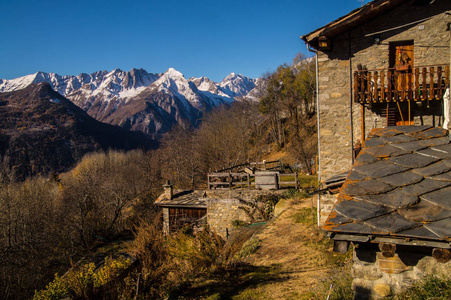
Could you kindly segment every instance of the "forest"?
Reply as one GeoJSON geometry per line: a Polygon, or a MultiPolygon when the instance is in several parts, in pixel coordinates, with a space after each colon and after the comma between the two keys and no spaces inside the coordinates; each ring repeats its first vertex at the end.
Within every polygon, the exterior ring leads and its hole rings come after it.
{"type": "Polygon", "coordinates": [[[71,171],[51,174],[18,180],[6,168],[0,169],[0,299],[56,299],[68,297],[75,299],[92,299],[95,288],[109,281],[109,275],[134,265],[136,269],[122,281],[122,286],[97,293],[106,299],[113,298],[129,299],[138,295],[144,299],[162,298],[170,291],[180,286],[187,277],[196,275],[194,271],[207,272],[213,266],[226,268],[227,255],[221,252],[225,241],[207,228],[197,236],[179,235],[168,241],[161,233],[159,211],[152,203],[162,191],[162,184],[168,180],[180,189],[200,189],[206,187],[206,174],[210,171],[250,161],[258,161],[276,153],[283,153],[287,163],[298,166],[299,172],[314,174],[316,150],[315,67],[313,62],[298,55],[292,65],[280,65],[275,72],[265,74],[259,102],[242,100],[227,106],[218,107],[206,115],[198,128],[185,128],[178,125],[162,138],[158,149],[149,151],[135,150],[127,152],[111,151],[89,153],[82,158],[71,171]],[[89,264],[79,264],[83,257],[94,257],[100,248],[119,242],[129,253],[136,253],[139,266],[124,257],[104,262],[105,274],[97,278],[89,264]]]}

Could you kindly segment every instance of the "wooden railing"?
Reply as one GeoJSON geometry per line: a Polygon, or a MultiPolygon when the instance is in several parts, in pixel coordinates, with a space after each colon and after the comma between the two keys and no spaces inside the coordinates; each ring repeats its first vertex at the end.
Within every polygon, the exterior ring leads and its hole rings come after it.
{"type": "Polygon", "coordinates": [[[408,68],[403,70],[397,69],[373,70],[360,70],[354,72],[354,101],[363,104],[363,103],[407,101],[441,100],[449,83],[450,69],[449,65],[436,65],[434,66],[427,66],[408,68]]]}
{"type": "Polygon", "coordinates": [[[293,187],[297,189],[299,185],[298,174],[296,173],[278,173],[268,172],[268,174],[261,173],[259,174],[235,173],[212,173],[208,174],[208,189],[217,189],[252,188],[256,188],[258,187],[255,181],[255,177],[258,176],[262,177],[269,176],[274,177],[274,182],[277,190],[283,186],[286,187],[293,187]]]}

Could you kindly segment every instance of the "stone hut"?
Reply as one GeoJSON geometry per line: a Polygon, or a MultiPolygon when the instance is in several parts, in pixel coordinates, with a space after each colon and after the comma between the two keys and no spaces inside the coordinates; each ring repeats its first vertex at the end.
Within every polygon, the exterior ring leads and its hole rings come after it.
{"type": "MultiPolygon", "coordinates": [[[[451,0],[375,0],[324,26],[301,37],[316,55],[317,62],[318,100],[319,170],[320,180],[328,179],[343,172],[349,172],[359,148],[365,141],[369,132],[374,128],[403,125],[429,125],[447,128],[449,120],[449,94],[448,90],[450,78],[450,46],[451,0]]],[[[325,221],[338,195],[322,195],[320,200],[321,224],[325,221]]]]}
{"type": "Polygon", "coordinates": [[[275,194],[280,194],[281,191],[239,189],[235,190],[224,189],[214,190],[179,190],[173,189],[172,183],[168,182],[164,186],[164,191],[154,203],[163,210],[163,231],[167,234],[180,230],[183,226],[188,225],[193,228],[195,232],[202,229],[205,224],[209,225],[211,229],[224,238],[231,234],[233,230],[232,221],[238,221],[249,223],[260,220],[258,205],[263,205],[255,201],[260,195],[275,194]]]}
{"type": "Polygon", "coordinates": [[[451,144],[447,129],[434,127],[406,125],[381,129],[372,129],[342,188],[337,201],[324,226],[334,241],[334,251],[346,252],[351,241],[355,246],[352,271],[355,299],[382,299],[399,292],[424,276],[430,274],[449,277],[451,250],[451,144]]]}

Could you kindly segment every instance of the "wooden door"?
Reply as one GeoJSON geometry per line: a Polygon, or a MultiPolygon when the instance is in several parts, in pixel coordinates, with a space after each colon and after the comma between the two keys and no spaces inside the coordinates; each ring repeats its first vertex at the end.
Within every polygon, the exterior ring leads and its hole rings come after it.
{"type": "Polygon", "coordinates": [[[414,45],[413,41],[404,41],[402,42],[396,42],[390,43],[390,56],[389,60],[390,68],[394,68],[398,72],[406,71],[413,68],[414,64],[414,45]]]}
{"type": "MultiPolygon", "coordinates": [[[[397,89],[397,93],[395,93],[405,100],[406,93],[410,93],[409,87],[413,84],[408,82],[414,77],[410,76],[414,66],[414,40],[408,41],[390,43],[390,55],[389,60],[390,68],[393,69],[393,86],[397,89]]],[[[409,125],[413,124],[412,115],[409,113],[410,105],[407,109],[407,111],[401,109],[398,102],[398,117],[397,115],[396,125],[409,125]]]]}

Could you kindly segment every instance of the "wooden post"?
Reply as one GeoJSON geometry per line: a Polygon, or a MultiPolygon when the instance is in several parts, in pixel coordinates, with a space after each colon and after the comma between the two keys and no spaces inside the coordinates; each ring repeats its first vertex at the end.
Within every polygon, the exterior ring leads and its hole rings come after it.
{"type": "Polygon", "coordinates": [[[414,96],[415,100],[420,100],[419,89],[419,68],[415,68],[415,72],[414,76],[415,84],[414,90],[415,90],[414,96]]]}
{"type": "Polygon", "coordinates": [[[295,189],[298,189],[298,174],[296,171],[295,176],[295,189]]]}
{"type": "Polygon", "coordinates": [[[359,78],[357,70],[355,73],[354,71],[354,101],[359,101],[360,103],[359,86],[359,78]]]}
{"type": "Polygon", "coordinates": [[[427,92],[428,94],[427,85],[427,70],[428,69],[424,68],[422,70],[422,100],[424,100],[428,99],[427,92]]]}
{"type": "Polygon", "coordinates": [[[248,189],[250,189],[250,174],[247,173],[247,181],[248,189]]]}
{"type": "Polygon", "coordinates": [[[437,98],[440,99],[441,99],[443,94],[442,91],[442,68],[440,65],[437,69],[437,98]]]}
{"type": "Polygon", "coordinates": [[[274,173],[275,185],[276,190],[279,190],[279,179],[277,173],[274,173]]]}
{"type": "Polygon", "coordinates": [[[385,101],[385,72],[382,70],[380,74],[381,86],[381,100],[384,101],[385,101]]]}
{"type": "Polygon", "coordinates": [[[379,246],[380,251],[381,251],[383,256],[387,258],[389,257],[393,257],[395,256],[396,248],[396,244],[394,244],[380,243],[379,246]]]}
{"type": "Polygon", "coordinates": [[[430,88],[429,86],[430,91],[429,100],[433,100],[435,98],[434,83],[434,67],[430,67],[430,88]]]}
{"type": "Polygon", "coordinates": [[[362,144],[365,140],[365,112],[364,103],[362,103],[361,106],[361,136],[362,144]]]}
{"type": "Polygon", "coordinates": [[[210,178],[210,174],[207,174],[207,179],[208,189],[210,190],[211,189],[210,178]]]}
{"type": "Polygon", "coordinates": [[[333,248],[333,252],[336,252],[344,254],[347,253],[349,246],[350,242],[348,241],[342,241],[334,240],[333,248]]]}
{"type": "Polygon", "coordinates": [[[374,73],[374,78],[373,76],[374,80],[373,93],[373,99],[375,102],[379,100],[378,87],[378,73],[376,70],[374,73]]]}
{"type": "Polygon", "coordinates": [[[451,258],[451,252],[449,249],[435,248],[434,247],[432,254],[433,258],[438,262],[443,263],[447,263],[451,258]]]}
{"type": "Polygon", "coordinates": [[[232,189],[232,181],[233,181],[231,173],[230,172],[228,176],[229,176],[228,180],[229,178],[229,188],[232,189]]]}
{"type": "Polygon", "coordinates": [[[388,99],[386,100],[391,101],[392,99],[392,87],[393,77],[392,70],[388,70],[388,74],[387,78],[388,84],[387,82],[388,86],[388,99]]]}

